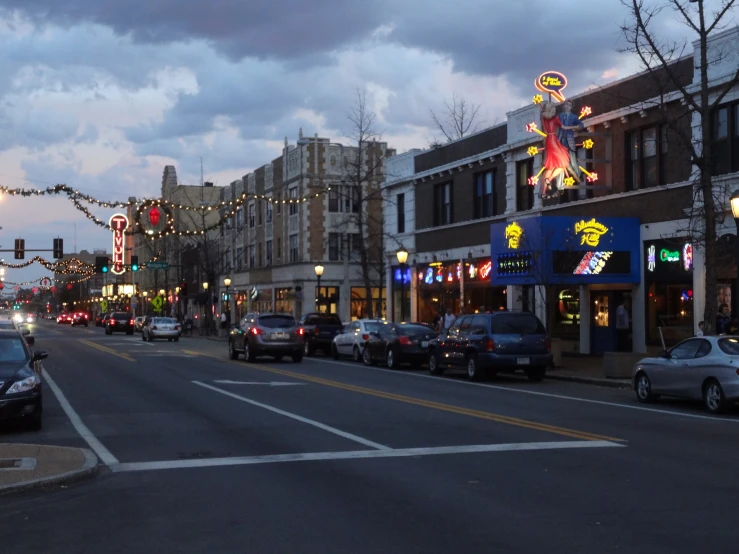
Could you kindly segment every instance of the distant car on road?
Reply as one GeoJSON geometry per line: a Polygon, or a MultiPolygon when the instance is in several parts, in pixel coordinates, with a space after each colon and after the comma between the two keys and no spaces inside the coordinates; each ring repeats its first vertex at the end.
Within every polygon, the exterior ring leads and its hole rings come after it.
{"type": "Polygon", "coordinates": [[[88,327],[89,314],[82,312],[78,312],[73,314],[72,319],[72,327],[76,326],[81,325],[88,327]]]}
{"type": "Polygon", "coordinates": [[[716,414],[727,412],[733,403],[739,401],[739,336],[719,336],[696,337],[687,339],[670,349],[662,352],[657,357],[641,359],[633,368],[632,379],[637,398],[640,402],[652,402],[662,395],[692,399],[701,399],[709,412],[716,414]]]}
{"type": "Polygon", "coordinates": [[[132,315],[128,312],[115,312],[106,320],[105,329],[105,334],[110,335],[116,332],[124,332],[128,335],[132,335],[134,332],[134,320],[132,315]]]}
{"type": "Polygon", "coordinates": [[[394,369],[403,364],[408,363],[413,367],[419,367],[427,361],[429,356],[429,343],[438,336],[439,332],[427,325],[419,323],[392,323],[386,322],[376,331],[372,331],[363,352],[363,362],[367,365],[372,365],[382,360],[389,369],[394,369]]]}
{"type": "Polygon", "coordinates": [[[26,423],[30,429],[37,430],[42,429],[42,383],[40,378],[41,368],[39,362],[47,357],[47,353],[43,351],[32,352],[20,333],[16,330],[0,330],[0,420],[20,420],[26,423]]]}
{"type": "Polygon", "coordinates": [[[146,321],[146,316],[136,316],[134,320],[134,328],[135,332],[140,332],[142,329],[145,319],[146,321]]]}
{"type": "Polygon", "coordinates": [[[242,352],[247,362],[254,362],[258,356],[271,356],[278,360],[289,355],[295,363],[302,362],[304,351],[304,331],[292,315],[286,314],[268,313],[266,314],[247,314],[230,333],[228,343],[229,357],[235,361],[242,352]]]}
{"type": "Polygon", "coordinates": [[[500,372],[523,370],[531,381],[537,382],[544,379],[547,368],[553,364],[549,338],[541,321],[532,312],[502,311],[492,313],[459,316],[447,333],[430,342],[429,370],[432,375],[441,375],[448,368],[466,368],[469,380],[478,380],[486,374],[494,375],[500,372]]]}
{"type": "Polygon", "coordinates": [[[72,322],[72,315],[68,313],[63,313],[58,315],[56,320],[57,324],[71,324],[72,322]]]}
{"type": "Polygon", "coordinates": [[[95,325],[98,327],[104,327],[106,318],[109,317],[109,313],[101,313],[95,317],[95,325]]]}
{"type": "Polygon", "coordinates": [[[171,341],[179,342],[180,326],[176,319],[168,317],[146,317],[141,329],[142,340],[150,342],[158,338],[165,338],[171,341]]]}

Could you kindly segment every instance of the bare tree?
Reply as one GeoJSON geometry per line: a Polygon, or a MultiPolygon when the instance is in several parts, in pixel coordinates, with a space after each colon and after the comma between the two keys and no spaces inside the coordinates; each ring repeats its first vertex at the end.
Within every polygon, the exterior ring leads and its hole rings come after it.
{"type": "MultiPolygon", "coordinates": [[[[469,103],[464,97],[459,97],[454,93],[451,102],[445,100],[443,111],[438,115],[432,110],[429,110],[433,121],[438,130],[441,132],[446,142],[451,142],[462,138],[468,135],[477,132],[482,122],[478,121],[478,116],[480,104],[469,103]]],[[[440,147],[443,141],[435,138],[431,145],[433,147],[440,147]]]]}
{"type": "Polygon", "coordinates": [[[723,191],[715,190],[712,181],[714,155],[712,147],[712,123],[718,108],[726,95],[739,82],[739,65],[727,80],[715,85],[709,84],[709,67],[723,62],[727,56],[721,52],[713,52],[709,59],[708,44],[711,36],[721,31],[726,24],[727,14],[735,4],[735,0],[719,0],[717,9],[711,14],[705,7],[704,0],[664,0],[647,4],[644,0],[620,0],[629,11],[630,17],[621,29],[628,45],[622,50],[637,55],[644,69],[659,83],[676,91],[681,103],[686,107],[684,117],[689,117],[692,111],[699,120],[699,142],[694,141],[692,126],[679,126],[680,115],[668,114],[666,98],[661,98],[658,105],[664,122],[677,137],[689,156],[695,170],[693,175],[695,198],[692,208],[691,227],[692,240],[705,251],[705,308],[703,316],[708,332],[712,331],[717,313],[717,245],[717,224],[723,220],[726,197],[723,191]],[[667,8],[671,9],[685,26],[697,35],[700,48],[699,59],[694,62],[699,71],[700,77],[697,87],[688,87],[678,74],[674,62],[682,57],[688,47],[688,40],[677,41],[661,38],[654,32],[656,18],[667,8]]]}

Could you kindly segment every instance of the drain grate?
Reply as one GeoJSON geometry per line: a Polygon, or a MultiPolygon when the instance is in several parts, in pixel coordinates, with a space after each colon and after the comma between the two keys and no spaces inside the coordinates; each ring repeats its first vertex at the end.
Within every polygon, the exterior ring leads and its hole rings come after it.
{"type": "Polygon", "coordinates": [[[0,471],[7,470],[31,470],[35,469],[36,465],[36,458],[30,458],[24,457],[22,458],[0,458],[0,471]]]}

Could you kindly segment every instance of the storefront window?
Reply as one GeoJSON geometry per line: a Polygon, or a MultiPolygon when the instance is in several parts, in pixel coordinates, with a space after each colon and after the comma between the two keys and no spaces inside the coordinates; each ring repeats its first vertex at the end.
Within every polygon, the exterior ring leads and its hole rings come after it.
{"type": "Polygon", "coordinates": [[[316,287],[316,299],[317,311],[320,313],[335,314],[338,312],[339,294],[339,287],[316,287]]]}
{"type": "Polygon", "coordinates": [[[294,309],[294,293],[292,292],[292,288],[280,288],[275,290],[275,311],[278,313],[293,313],[294,309]]]}
{"type": "MultiPolygon", "coordinates": [[[[368,307],[366,289],[365,287],[351,287],[351,311],[350,316],[352,321],[359,319],[363,319],[368,317],[368,307]]],[[[384,319],[386,316],[386,293],[385,288],[373,287],[371,290],[373,306],[373,318],[378,319],[384,319]]]]}
{"type": "Polygon", "coordinates": [[[580,329],[580,298],[579,287],[568,287],[555,287],[553,291],[553,302],[554,318],[553,323],[552,336],[558,338],[579,339],[580,329]]]}

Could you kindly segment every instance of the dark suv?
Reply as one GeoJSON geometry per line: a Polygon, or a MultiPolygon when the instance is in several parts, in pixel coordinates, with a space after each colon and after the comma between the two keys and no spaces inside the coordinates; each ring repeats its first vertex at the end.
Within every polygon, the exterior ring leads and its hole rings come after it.
{"type": "Polygon", "coordinates": [[[134,319],[130,312],[116,312],[111,314],[109,318],[105,320],[105,332],[107,336],[115,332],[124,332],[128,335],[133,335],[134,331],[134,319]]]}
{"type": "Polygon", "coordinates": [[[486,374],[494,375],[502,371],[524,370],[530,381],[543,381],[546,370],[552,363],[550,342],[543,324],[535,315],[528,312],[503,311],[488,314],[463,315],[458,318],[449,330],[446,336],[441,336],[430,343],[429,370],[432,375],[442,375],[445,369],[464,367],[470,380],[478,380],[486,374]]]}

